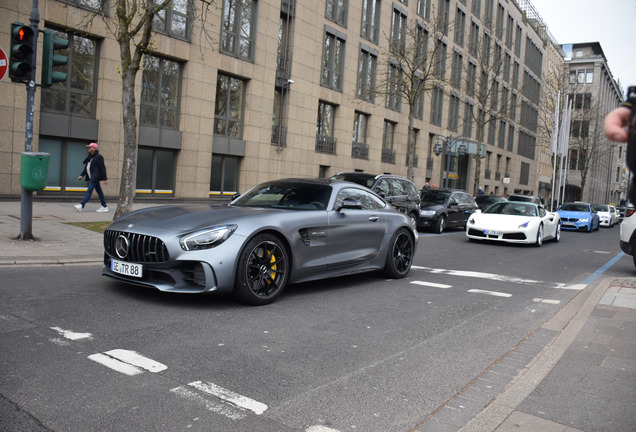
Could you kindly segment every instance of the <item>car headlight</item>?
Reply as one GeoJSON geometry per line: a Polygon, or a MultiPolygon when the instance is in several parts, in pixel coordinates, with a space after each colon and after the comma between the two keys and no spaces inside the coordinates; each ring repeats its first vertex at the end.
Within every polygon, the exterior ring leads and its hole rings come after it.
{"type": "Polygon", "coordinates": [[[180,240],[180,244],[183,249],[188,251],[195,250],[207,249],[218,246],[230,237],[237,228],[237,225],[228,225],[224,226],[221,226],[204,229],[183,236],[180,240]]]}
{"type": "Polygon", "coordinates": [[[423,210],[420,212],[421,216],[433,216],[435,215],[435,211],[431,210],[423,210]]]}
{"type": "Polygon", "coordinates": [[[472,216],[470,219],[469,217],[468,223],[473,224],[475,224],[475,220],[472,216]]]}
{"type": "Polygon", "coordinates": [[[519,225],[518,227],[519,229],[523,228],[527,228],[529,224],[531,221],[529,220],[524,223],[519,225]]]}
{"type": "Polygon", "coordinates": [[[588,222],[589,220],[589,218],[583,218],[579,219],[579,222],[588,222]]]}

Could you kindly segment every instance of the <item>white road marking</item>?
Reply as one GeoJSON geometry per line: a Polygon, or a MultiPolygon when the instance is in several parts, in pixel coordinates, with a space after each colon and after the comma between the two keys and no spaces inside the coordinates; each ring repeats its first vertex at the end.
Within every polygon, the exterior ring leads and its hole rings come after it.
{"type": "Polygon", "coordinates": [[[118,349],[107,351],[108,352],[90,355],[88,358],[114,370],[127,375],[132,376],[143,373],[145,371],[156,373],[167,369],[167,366],[153,360],[145,357],[133,351],[118,349]]]}
{"type": "Polygon", "coordinates": [[[101,353],[88,356],[88,358],[107,367],[116,371],[127,375],[132,376],[143,373],[143,370],[139,368],[129,364],[125,363],[101,353]]]}
{"type": "Polygon", "coordinates": [[[516,283],[530,285],[541,285],[557,289],[577,290],[579,291],[584,289],[588,285],[584,284],[571,284],[551,282],[547,282],[508,276],[481,272],[440,269],[418,266],[412,266],[411,268],[418,270],[422,270],[436,274],[445,274],[454,276],[467,277],[486,279],[504,282],[516,283]]]}
{"type": "Polygon", "coordinates": [[[167,366],[163,364],[143,356],[133,351],[118,349],[105,352],[105,354],[126,363],[128,363],[142,369],[155,373],[160,372],[167,369],[167,366]]]}
{"type": "Polygon", "coordinates": [[[190,386],[205,393],[212,395],[244,409],[251,411],[258,415],[262,414],[269,407],[262,403],[223,388],[213,383],[205,383],[200,381],[196,381],[188,384],[190,386]]]}
{"type": "Polygon", "coordinates": [[[437,283],[421,281],[412,281],[409,283],[417,285],[426,286],[444,289],[447,289],[452,287],[452,285],[441,284],[437,283]]]}
{"type": "Polygon", "coordinates": [[[499,292],[483,290],[475,289],[471,289],[467,291],[470,293],[486,294],[487,295],[503,297],[511,297],[512,295],[513,294],[499,292]]]}
{"type": "Polygon", "coordinates": [[[57,332],[62,336],[67,339],[72,340],[76,340],[92,338],[92,335],[89,333],[79,333],[68,330],[65,330],[61,328],[57,327],[51,327],[49,328],[57,332]]]}
{"type": "Polygon", "coordinates": [[[340,432],[339,430],[320,425],[314,425],[316,426],[312,426],[307,429],[306,428],[306,432],[340,432]]]}
{"type": "Polygon", "coordinates": [[[233,420],[239,420],[246,417],[245,413],[236,411],[223,404],[208,400],[198,393],[189,389],[185,386],[181,386],[170,390],[173,393],[204,406],[208,410],[222,415],[233,420]]]}
{"type": "Polygon", "coordinates": [[[542,302],[540,303],[555,304],[560,304],[561,302],[562,301],[558,300],[545,299],[536,298],[532,300],[537,303],[542,302]]]}

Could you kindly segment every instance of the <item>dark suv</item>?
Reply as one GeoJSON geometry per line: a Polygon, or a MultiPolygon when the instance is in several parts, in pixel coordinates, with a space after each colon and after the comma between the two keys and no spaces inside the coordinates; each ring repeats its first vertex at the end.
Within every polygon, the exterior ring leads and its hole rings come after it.
{"type": "Polygon", "coordinates": [[[416,223],[418,219],[420,210],[420,199],[417,188],[413,182],[404,177],[384,174],[376,175],[360,172],[343,172],[331,177],[333,179],[348,181],[364,186],[372,190],[381,196],[389,203],[398,210],[410,216],[416,223]]]}
{"type": "Polygon", "coordinates": [[[461,190],[455,190],[426,188],[421,190],[421,206],[420,217],[417,224],[417,229],[429,229],[434,232],[438,233],[442,233],[445,228],[465,228],[470,215],[479,208],[472,196],[465,191],[461,190]]]}

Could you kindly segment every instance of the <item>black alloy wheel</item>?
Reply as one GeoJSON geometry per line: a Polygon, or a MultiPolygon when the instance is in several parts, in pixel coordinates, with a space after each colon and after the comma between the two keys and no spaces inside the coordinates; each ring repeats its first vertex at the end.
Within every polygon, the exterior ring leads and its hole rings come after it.
{"type": "Polygon", "coordinates": [[[405,228],[401,228],[393,234],[389,246],[384,271],[385,276],[396,279],[405,277],[410,270],[414,256],[415,246],[414,239],[405,228]]]}

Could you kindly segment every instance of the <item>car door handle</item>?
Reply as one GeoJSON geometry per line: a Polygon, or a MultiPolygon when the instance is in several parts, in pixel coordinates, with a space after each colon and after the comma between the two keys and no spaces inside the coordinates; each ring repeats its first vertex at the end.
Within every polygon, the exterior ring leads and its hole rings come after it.
{"type": "Polygon", "coordinates": [[[370,216],[369,219],[370,222],[377,222],[379,219],[379,217],[377,216],[370,216]]]}

